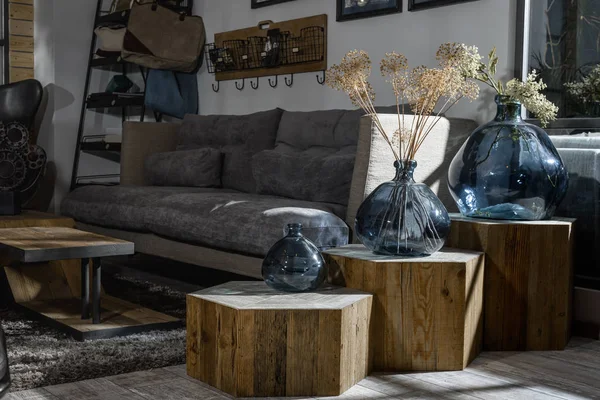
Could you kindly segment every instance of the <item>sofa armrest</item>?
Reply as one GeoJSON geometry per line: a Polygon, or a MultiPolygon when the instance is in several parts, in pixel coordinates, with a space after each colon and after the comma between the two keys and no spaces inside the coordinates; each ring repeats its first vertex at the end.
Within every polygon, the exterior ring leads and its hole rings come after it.
{"type": "MultiPolygon", "coordinates": [[[[417,155],[418,164],[415,173],[415,181],[427,184],[438,196],[450,211],[455,211],[456,207],[447,187],[447,173],[451,161],[466,139],[477,126],[476,122],[468,119],[446,118],[442,117],[424,142],[417,155]]],[[[389,147],[369,116],[363,116],[360,122],[358,144],[346,219],[346,223],[353,229],[357,210],[364,199],[380,184],[393,179],[395,172],[393,165],[395,159],[389,147]]],[[[398,127],[398,117],[394,114],[380,114],[379,118],[386,132],[395,132],[398,127]]],[[[404,115],[405,123],[408,127],[412,123],[413,115],[404,115]]]]}
{"type": "Polygon", "coordinates": [[[133,122],[128,121],[123,124],[123,133],[121,153],[120,180],[121,185],[145,185],[144,170],[144,161],[150,155],[155,153],[171,151],[175,150],[177,141],[177,132],[179,128],[179,124],[173,123],[155,123],[133,122]]]}

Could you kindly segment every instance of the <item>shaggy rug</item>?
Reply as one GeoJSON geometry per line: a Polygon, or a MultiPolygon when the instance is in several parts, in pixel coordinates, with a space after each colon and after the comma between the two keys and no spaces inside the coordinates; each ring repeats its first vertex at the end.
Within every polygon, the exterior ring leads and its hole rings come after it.
{"type": "MultiPolygon", "coordinates": [[[[13,391],[21,390],[149,369],[181,364],[185,363],[185,327],[169,331],[157,331],[117,338],[79,342],[39,321],[33,320],[21,312],[12,308],[0,310],[0,319],[6,334],[13,391]]],[[[112,295],[179,318],[185,319],[185,293],[171,288],[128,276],[103,274],[103,282],[106,292],[112,295]]]]}

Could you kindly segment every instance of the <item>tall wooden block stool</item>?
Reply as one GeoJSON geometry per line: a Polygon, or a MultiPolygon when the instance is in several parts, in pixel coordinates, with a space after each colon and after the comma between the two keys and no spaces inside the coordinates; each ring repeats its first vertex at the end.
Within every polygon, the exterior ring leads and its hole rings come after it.
{"type": "Polygon", "coordinates": [[[263,282],[231,282],[187,295],[187,374],[234,396],[241,397],[308,396],[335,396],[341,394],[367,376],[369,371],[368,358],[368,335],[373,295],[345,288],[325,288],[316,292],[293,294],[274,291],[263,282]]]}
{"type": "Polygon", "coordinates": [[[559,218],[543,221],[514,221],[464,218],[458,214],[452,214],[451,232],[447,245],[458,248],[486,252],[486,262],[484,292],[484,332],[483,339],[484,349],[496,351],[537,350],[563,350],[570,338],[573,279],[572,253],[573,249],[573,219],[559,218]]]}
{"type": "Polygon", "coordinates": [[[374,300],[370,338],[374,369],[381,371],[407,371],[412,370],[429,371],[462,370],[479,354],[481,346],[484,258],[482,253],[451,249],[445,249],[429,257],[415,258],[401,258],[376,255],[361,245],[350,245],[323,252],[329,267],[330,279],[333,284],[363,290],[374,294],[374,300]]]}

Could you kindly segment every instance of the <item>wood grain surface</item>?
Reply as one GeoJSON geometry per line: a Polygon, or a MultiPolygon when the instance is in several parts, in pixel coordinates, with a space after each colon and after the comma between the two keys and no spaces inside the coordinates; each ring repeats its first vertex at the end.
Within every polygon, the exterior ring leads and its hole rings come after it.
{"type": "Polygon", "coordinates": [[[118,239],[65,227],[28,227],[26,228],[0,229],[0,252],[11,259],[26,262],[37,262],[67,259],[88,258],[123,255],[130,255],[134,253],[134,244],[129,242],[118,239]]]}
{"type": "Polygon", "coordinates": [[[341,394],[367,376],[369,370],[368,335],[372,302],[372,295],[344,288],[330,288],[311,293],[286,294],[272,290],[262,282],[231,282],[224,285],[191,294],[187,298],[187,370],[189,375],[234,396],[244,397],[283,396],[329,396],[341,394]]]}
{"type": "Polygon", "coordinates": [[[9,49],[10,53],[8,62],[9,68],[9,78],[11,83],[34,78],[34,21],[34,11],[33,0],[9,0],[8,28],[9,36],[9,49]]]}
{"type": "MultiPolygon", "coordinates": [[[[80,260],[61,260],[24,266],[16,264],[0,250],[0,261],[4,267],[5,275],[3,279],[7,279],[14,301],[21,303],[36,300],[71,297],[80,293],[81,286],[80,279],[80,260]]],[[[35,211],[25,211],[19,215],[13,216],[0,216],[0,229],[13,229],[27,227],[61,227],[72,228],[76,225],[73,219],[35,211]]]]}
{"type": "Polygon", "coordinates": [[[481,346],[484,258],[482,253],[452,249],[443,249],[430,257],[414,258],[398,258],[376,255],[361,245],[350,245],[323,252],[329,267],[330,280],[333,284],[357,289],[375,294],[370,335],[370,342],[374,371],[425,371],[462,370],[479,354],[481,346]]]}
{"type": "Polygon", "coordinates": [[[484,291],[484,328],[483,341],[484,349],[496,351],[523,350],[563,350],[569,340],[572,315],[573,265],[572,261],[574,220],[563,218],[544,221],[502,221],[466,218],[453,214],[451,232],[447,244],[454,247],[486,252],[486,261],[484,291]]]}

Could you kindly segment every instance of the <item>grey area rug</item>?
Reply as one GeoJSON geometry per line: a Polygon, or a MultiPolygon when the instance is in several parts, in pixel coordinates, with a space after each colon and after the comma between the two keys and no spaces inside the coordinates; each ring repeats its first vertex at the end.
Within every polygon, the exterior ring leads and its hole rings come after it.
{"type": "MultiPolygon", "coordinates": [[[[169,331],[157,331],[117,338],[79,342],[39,321],[33,320],[21,312],[11,308],[0,310],[0,320],[6,333],[10,367],[13,384],[12,391],[16,391],[107,376],[180,364],[185,363],[185,327],[169,331]]],[[[103,285],[109,294],[179,318],[185,319],[185,293],[163,286],[128,276],[103,274],[103,285]]]]}

